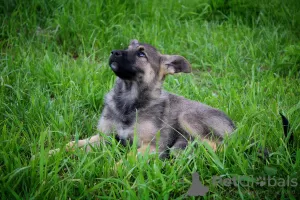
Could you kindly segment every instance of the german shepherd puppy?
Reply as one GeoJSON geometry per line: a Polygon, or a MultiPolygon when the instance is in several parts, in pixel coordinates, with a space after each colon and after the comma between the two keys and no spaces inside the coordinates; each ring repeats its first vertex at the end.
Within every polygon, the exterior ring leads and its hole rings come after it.
{"type": "MultiPolygon", "coordinates": [[[[114,134],[116,139],[123,144],[132,144],[135,132],[138,139],[138,152],[144,153],[148,147],[151,152],[156,151],[156,144],[161,157],[167,156],[169,148],[185,148],[189,140],[196,139],[207,142],[215,149],[217,143],[221,141],[226,134],[230,134],[234,129],[234,124],[223,112],[204,104],[183,98],[185,97],[175,95],[162,90],[162,85],[166,75],[182,72],[187,73],[191,73],[191,67],[188,61],[184,57],[177,55],[164,55],[160,53],[152,46],[148,44],[140,43],[136,40],[132,40],[128,48],[124,50],[113,50],[109,59],[109,66],[117,77],[114,88],[105,96],[105,105],[97,127],[99,132],[109,135],[114,134]],[[156,140],[158,132],[160,134],[159,141],[156,140]]],[[[86,146],[89,151],[89,145],[99,145],[102,137],[98,134],[90,138],[78,141],[77,146],[86,146]]],[[[68,144],[68,148],[72,147],[77,142],[73,141],[68,144]]]]}

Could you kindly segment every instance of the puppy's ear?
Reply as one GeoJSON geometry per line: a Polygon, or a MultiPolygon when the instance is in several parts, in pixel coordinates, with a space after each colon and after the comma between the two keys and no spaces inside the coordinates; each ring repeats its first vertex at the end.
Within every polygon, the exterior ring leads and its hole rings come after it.
{"type": "Polygon", "coordinates": [[[191,66],[189,62],[183,57],[178,55],[162,55],[162,66],[164,69],[165,74],[172,74],[181,72],[186,73],[190,73],[191,71],[191,66]]]}
{"type": "Polygon", "coordinates": [[[137,47],[139,44],[138,40],[137,39],[133,39],[132,41],[131,39],[129,46],[133,47],[137,47]]]}

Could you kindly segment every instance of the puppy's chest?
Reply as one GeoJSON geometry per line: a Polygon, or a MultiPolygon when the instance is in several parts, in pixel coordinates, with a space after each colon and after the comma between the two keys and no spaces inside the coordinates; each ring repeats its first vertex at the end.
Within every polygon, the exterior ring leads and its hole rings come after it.
{"type": "Polygon", "coordinates": [[[119,139],[129,139],[129,140],[133,139],[135,132],[138,136],[140,141],[147,142],[151,141],[158,131],[162,128],[165,115],[165,110],[164,103],[150,106],[146,108],[135,108],[124,112],[124,108],[122,109],[116,109],[119,107],[115,106],[114,113],[114,122],[119,139]]]}
{"type": "Polygon", "coordinates": [[[133,141],[134,136],[135,134],[138,138],[139,142],[148,143],[152,141],[155,137],[156,134],[160,129],[154,121],[149,120],[145,120],[143,121],[139,121],[129,126],[122,124],[118,124],[117,128],[117,132],[118,138],[126,140],[133,141]]]}
{"type": "Polygon", "coordinates": [[[160,112],[153,112],[153,109],[145,109],[147,110],[142,109],[140,110],[138,109],[126,115],[120,113],[116,121],[115,119],[115,124],[117,129],[117,133],[121,139],[133,138],[134,134],[135,133],[136,133],[141,137],[145,137],[147,138],[152,136],[161,128],[162,124],[160,119],[164,119],[160,112]]]}

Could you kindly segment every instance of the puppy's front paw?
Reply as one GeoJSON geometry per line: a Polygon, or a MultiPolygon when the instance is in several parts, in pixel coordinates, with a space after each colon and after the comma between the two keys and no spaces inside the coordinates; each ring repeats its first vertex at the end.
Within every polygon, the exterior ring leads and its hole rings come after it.
{"type": "MultiPolygon", "coordinates": [[[[129,152],[126,157],[126,161],[128,161],[132,163],[136,163],[136,162],[138,158],[138,154],[137,154],[133,152],[129,152]]],[[[114,166],[114,170],[116,171],[119,169],[117,168],[123,167],[121,166],[125,163],[124,162],[122,159],[118,161],[114,166]]]]}
{"type": "Polygon", "coordinates": [[[66,146],[65,150],[68,152],[70,152],[74,151],[75,146],[74,148],[75,142],[76,141],[71,141],[73,142],[69,142],[66,146]]]}

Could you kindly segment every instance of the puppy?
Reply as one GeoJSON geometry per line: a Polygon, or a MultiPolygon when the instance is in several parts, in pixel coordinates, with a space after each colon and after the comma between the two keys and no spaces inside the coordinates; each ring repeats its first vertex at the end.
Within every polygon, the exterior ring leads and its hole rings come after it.
{"type": "MultiPolygon", "coordinates": [[[[177,55],[164,55],[160,53],[152,46],[148,44],[140,43],[136,40],[132,40],[128,48],[124,50],[113,50],[110,55],[109,62],[110,67],[117,77],[114,88],[105,96],[105,105],[97,127],[99,132],[108,135],[112,135],[123,144],[132,144],[135,132],[138,140],[138,152],[143,153],[149,148],[151,152],[157,150],[162,158],[167,157],[169,148],[185,148],[189,140],[197,139],[208,142],[214,150],[218,142],[222,141],[226,134],[231,134],[234,129],[234,125],[228,116],[221,111],[204,104],[167,92],[162,89],[162,85],[165,78],[168,74],[182,73],[191,73],[191,67],[189,63],[184,57],[177,55]],[[158,140],[157,134],[160,135],[158,140]]],[[[102,137],[98,134],[90,138],[78,141],[77,147],[86,146],[89,151],[89,145],[99,145],[102,137]]],[[[75,141],[68,143],[68,148],[72,147],[76,144],[75,141]]]]}

